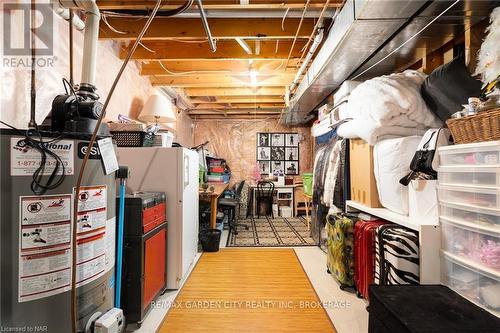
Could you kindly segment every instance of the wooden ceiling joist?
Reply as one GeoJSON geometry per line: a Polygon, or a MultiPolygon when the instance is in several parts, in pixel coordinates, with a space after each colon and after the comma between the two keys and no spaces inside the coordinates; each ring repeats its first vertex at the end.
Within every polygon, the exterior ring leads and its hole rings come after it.
{"type": "MultiPolygon", "coordinates": [[[[213,18],[209,20],[210,27],[213,37],[219,40],[239,38],[247,39],[258,38],[262,40],[291,39],[295,36],[300,20],[299,18],[288,18],[283,23],[284,30],[282,27],[282,19],[278,18],[213,18]]],[[[199,18],[177,18],[157,18],[152,23],[143,39],[145,41],[180,39],[187,40],[202,40],[206,39],[206,33],[203,27],[202,22],[199,18]]],[[[106,18],[109,23],[117,32],[112,31],[110,27],[103,23],[100,25],[100,39],[131,40],[137,37],[144,25],[145,20],[130,19],[124,18],[106,18]]],[[[305,18],[298,35],[299,39],[309,38],[315,23],[313,18],[305,18]]]]}
{"type": "Polygon", "coordinates": [[[218,88],[185,88],[184,93],[188,96],[192,97],[203,96],[218,96],[222,97],[235,96],[247,96],[251,100],[256,97],[261,96],[285,96],[285,89],[281,87],[220,87],[218,88]]]}
{"type": "MultiPolygon", "coordinates": [[[[170,61],[166,62],[152,61],[142,64],[141,73],[143,75],[193,75],[213,75],[219,71],[221,75],[230,73],[236,75],[243,73],[249,73],[250,65],[248,60],[221,60],[199,61],[188,61],[170,61]]],[[[259,59],[252,62],[251,68],[264,75],[268,75],[285,70],[285,60],[275,60],[259,59]]],[[[292,59],[288,65],[292,67],[296,66],[298,59],[292,59]]]]}
{"type": "Polygon", "coordinates": [[[274,96],[261,96],[253,98],[246,96],[230,96],[228,97],[199,97],[191,99],[191,103],[198,105],[203,104],[219,104],[230,103],[234,106],[240,103],[253,103],[257,104],[268,103],[283,103],[283,98],[274,96]]]}
{"type": "MultiPolygon", "coordinates": [[[[204,42],[198,43],[187,43],[176,41],[148,42],[143,43],[145,47],[139,47],[133,54],[132,59],[145,61],[150,60],[175,61],[188,59],[193,61],[220,60],[224,59],[228,60],[251,59],[275,59],[286,60],[292,45],[292,41],[280,41],[276,48],[276,41],[260,41],[260,55],[248,54],[241,48],[237,42],[232,41],[221,41],[217,43],[217,52],[211,53],[208,43],[204,42]]],[[[305,41],[297,41],[292,52],[291,58],[300,58],[301,54],[301,49],[305,46],[305,41]]],[[[120,51],[120,56],[123,60],[126,56],[128,49],[125,48],[120,51]]],[[[253,47],[254,43],[250,40],[248,43],[253,47]]]]}
{"type": "Polygon", "coordinates": [[[189,111],[190,116],[191,115],[207,115],[214,114],[237,115],[241,115],[245,114],[250,115],[260,115],[279,114],[281,113],[281,109],[259,111],[251,110],[253,109],[243,110],[235,110],[231,109],[219,110],[207,109],[209,110],[201,110],[189,111]]]}
{"type": "MultiPolygon", "coordinates": [[[[230,87],[253,86],[249,76],[234,76],[225,74],[227,75],[213,75],[209,76],[205,75],[197,76],[178,76],[174,75],[166,76],[152,76],[150,79],[152,84],[156,86],[187,87],[197,87],[201,88],[206,87],[230,87]]],[[[265,76],[257,76],[257,85],[261,87],[283,87],[290,84],[294,78],[294,74],[277,74],[279,75],[265,76]]]]}
{"type": "MultiPolygon", "coordinates": [[[[248,5],[241,5],[239,0],[203,0],[203,6],[205,10],[247,9],[249,10],[262,9],[266,10],[273,9],[302,9],[304,6],[304,0],[295,0],[279,1],[267,0],[263,1],[255,0],[250,0],[248,5]]],[[[138,9],[153,8],[157,0],[97,0],[97,4],[101,10],[132,9],[138,9]]],[[[185,3],[185,0],[170,0],[161,7],[164,10],[176,8],[185,3]]],[[[308,8],[313,9],[322,8],[324,4],[324,0],[311,0],[308,8]]],[[[340,7],[342,3],[342,0],[332,1],[329,6],[331,8],[340,7]]]]}
{"type": "Polygon", "coordinates": [[[285,105],[282,100],[281,103],[239,103],[233,104],[231,103],[228,107],[227,103],[211,104],[199,104],[191,110],[216,109],[226,109],[228,108],[237,110],[242,109],[255,109],[260,110],[258,109],[277,108],[284,108],[285,105]]]}

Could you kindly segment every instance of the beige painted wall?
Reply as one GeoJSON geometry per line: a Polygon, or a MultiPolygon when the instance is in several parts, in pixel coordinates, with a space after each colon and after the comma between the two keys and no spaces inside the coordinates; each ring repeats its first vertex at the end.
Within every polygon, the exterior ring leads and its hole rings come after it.
{"type": "Polygon", "coordinates": [[[302,140],[300,143],[299,161],[300,173],[306,172],[312,170],[312,156],[310,128],[302,127],[291,128],[282,126],[278,124],[276,119],[262,120],[231,120],[195,120],[194,141],[196,145],[207,141],[211,142],[206,146],[211,152],[226,160],[232,172],[232,183],[245,179],[250,180],[253,176],[256,165],[256,134],[259,132],[297,132],[302,134],[302,140]]]}
{"type": "MultiPolygon", "coordinates": [[[[54,15],[54,34],[48,38],[54,38],[54,66],[37,68],[37,122],[41,123],[50,112],[52,101],[56,95],[64,93],[62,82],[63,77],[69,79],[69,49],[68,24],[58,16],[54,15]]],[[[6,67],[0,66],[0,119],[19,128],[26,128],[29,119],[30,101],[30,68],[24,67],[6,67]]],[[[118,114],[124,114],[133,118],[137,117],[148,98],[154,91],[149,79],[140,75],[138,65],[130,61],[111,99],[105,120],[116,120],[118,114]]],[[[116,75],[123,61],[118,58],[118,44],[110,41],[99,41],[97,60],[96,86],[101,97],[100,100],[103,104],[116,75]]],[[[178,123],[174,126],[178,131],[176,141],[186,146],[192,146],[193,142],[192,133],[192,121],[187,115],[179,114],[178,123]]],[[[83,32],[74,31],[74,42],[75,66],[74,71],[75,83],[79,83],[81,76],[81,64],[83,44],[83,32]]],[[[23,34],[23,26],[15,26],[11,35],[14,40],[23,34]]],[[[0,15],[6,20],[8,14],[2,11],[0,15]]],[[[0,43],[0,54],[4,55],[2,42],[0,43]]],[[[0,36],[4,36],[3,31],[0,31],[0,36]]],[[[13,17],[14,22],[19,18],[13,17]]],[[[1,30],[4,25],[0,25],[1,30]]]]}

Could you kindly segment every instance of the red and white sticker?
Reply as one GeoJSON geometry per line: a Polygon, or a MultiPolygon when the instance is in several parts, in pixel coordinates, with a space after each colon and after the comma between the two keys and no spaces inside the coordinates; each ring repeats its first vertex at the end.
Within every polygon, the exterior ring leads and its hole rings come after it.
{"type": "Polygon", "coordinates": [[[25,302],[47,297],[67,291],[70,287],[71,265],[71,234],[72,194],[65,195],[27,196],[20,197],[19,246],[19,267],[18,302],[25,302]]]}
{"type": "MultiPolygon", "coordinates": [[[[82,186],[78,195],[78,211],[79,213],[97,210],[102,209],[107,207],[107,187],[104,185],[99,185],[95,186],[82,186]]],[[[75,193],[76,189],[73,190],[75,193]]]]}

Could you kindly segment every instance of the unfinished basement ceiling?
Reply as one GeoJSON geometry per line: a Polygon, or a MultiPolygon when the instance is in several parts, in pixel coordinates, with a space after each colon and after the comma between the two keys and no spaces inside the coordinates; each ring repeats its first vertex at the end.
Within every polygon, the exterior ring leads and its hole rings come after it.
{"type": "MultiPolygon", "coordinates": [[[[176,17],[161,17],[161,11],[153,22],[133,58],[141,64],[141,75],[149,76],[153,85],[167,89],[170,93],[174,90],[184,98],[188,113],[194,118],[278,117],[285,108],[285,88],[291,84],[312,43],[308,41],[322,12],[327,29],[336,11],[342,4],[343,0],[310,0],[305,14],[304,9],[307,0],[276,1],[268,0],[204,0],[203,4],[212,34],[217,41],[217,51],[212,53],[196,6],[176,17]]],[[[97,0],[103,15],[100,27],[100,40],[112,39],[120,42],[122,46],[120,57],[124,58],[131,43],[138,35],[145,22],[148,11],[155,6],[156,0],[127,1],[97,0]]],[[[184,5],[184,0],[164,1],[163,11],[184,5]]]]}

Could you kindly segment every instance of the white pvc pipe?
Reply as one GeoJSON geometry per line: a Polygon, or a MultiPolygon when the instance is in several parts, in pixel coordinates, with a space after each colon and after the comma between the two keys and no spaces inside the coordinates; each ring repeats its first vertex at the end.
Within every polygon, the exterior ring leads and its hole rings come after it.
{"type": "MultiPolygon", "coordinates": [[[[70,20],[70,16],[69,9],[61,7],[61,6],[57,0],[52,0],[53,9],[55,13],[62,17],[64,20],[68,21],[70,20]]],[[[72,20],[72,24],[74,28],[80,31],[84,30],[85,26],[84,22],[76,15],[73,15],[72,20]]]]}
{"type": "Polygon", "coordinates": [[[296,75],[293,81],[290,86],[290,91],[291,93],[296,86],[297,86],[300,81],[300,78],[303,73],[307,67],[319,45],[320,45],[323,39],[324,30],[321,26],[321,28],[319,28],[312,45],[311,46],[306,57],[305,58],[296,75]]]}
{"type": "Polygon", "coordinates": [[[95,0],[58,0],[60,6],[67,9],[72,8],[77,8],[85,11],[86,15],[83,52],[82,67],[82,76],[81,83],[95,85],[96,61],[98,40],[100,16],[100,12],[95,0]]]}

